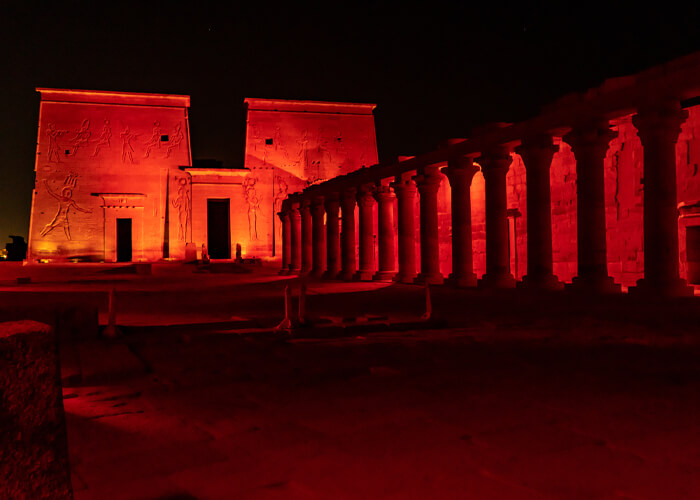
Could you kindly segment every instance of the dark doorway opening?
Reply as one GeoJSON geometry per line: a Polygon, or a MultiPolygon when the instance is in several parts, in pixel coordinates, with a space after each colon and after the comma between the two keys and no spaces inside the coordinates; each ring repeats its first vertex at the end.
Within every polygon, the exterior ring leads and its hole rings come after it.
{"type": "Polygon", "coordinates": [[[130,262],[132,259],[132,218],[117,218],[117,262],[130,262]]]}
{"type": "Polygon", "coordinates": [[[686,248],[688,272],[687,274],[688,282],[692,284],[700,284],[700,226],[688,226],[686,229],[686,248]]]}
{"type": "Polygon", "coordinates": [[[207,199],[207,217],[208,251],[210,259],[231,259],[230,231],[230,199],[207,199]]]}

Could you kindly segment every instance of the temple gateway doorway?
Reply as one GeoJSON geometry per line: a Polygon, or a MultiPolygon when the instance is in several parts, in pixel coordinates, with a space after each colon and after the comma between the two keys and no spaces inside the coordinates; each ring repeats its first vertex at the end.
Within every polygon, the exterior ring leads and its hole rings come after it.
{"type": "Polygon", "coordinates": [[[130,262],[132,259],[132,218],[118,218],[116,221],[117,229],[116,227],[117,247],[117,262],[130,262]]]}
{"type": "Polygon", "coordinates": [[[207,199],[207,220],[208,252],[211,259],[231,259],[230,230],[230,199],[207,199]]]}

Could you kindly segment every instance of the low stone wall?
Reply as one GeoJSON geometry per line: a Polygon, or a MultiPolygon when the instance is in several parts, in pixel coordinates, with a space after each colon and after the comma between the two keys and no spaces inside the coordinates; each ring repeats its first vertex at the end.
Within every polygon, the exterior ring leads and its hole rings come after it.
{"type": "Polygon", "coordinates": [[[65,419],[63,406],[56,337],[49,326],[33,321],[0,322],[0,430],[0,498],[26,499],[72,499],[65,419]]]}

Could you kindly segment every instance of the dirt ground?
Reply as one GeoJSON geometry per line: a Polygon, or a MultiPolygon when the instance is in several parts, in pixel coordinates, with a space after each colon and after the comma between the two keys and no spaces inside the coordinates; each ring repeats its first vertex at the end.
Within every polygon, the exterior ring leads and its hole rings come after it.
{"type": "MultiPolygon", "coordinates": [[[[308,282],[307,310],[317,326],[294,329],[291,335],[271,330],[284,317],[283,278],[264,266],[248,274],[208,273],[189,266],[154,266],[152,275],[104,274],[102,268],[86,266],[64,270],[4,268],[4,301],[93,300],[99,305],[101,322],[105,323],[108,290],[116,289],[118,321],[125,335],[118,339],[84,339],[63,347],[65,371],[81,376],[63,387],[73,484],[76,499],[379,498],[700,498],[700,299],[643,301],[625,295],[592,300],[565,293],[532,295],[521,291],[491,292],[430,288],[434,323],[419,322],[425,311],[425,289],[406,285],[308,282]],[[19,275],[30,277],[29,283],[15,284],[19,275]]],[[[298,295],[299,281],[291,280],[293,294],[298,295]]]]}

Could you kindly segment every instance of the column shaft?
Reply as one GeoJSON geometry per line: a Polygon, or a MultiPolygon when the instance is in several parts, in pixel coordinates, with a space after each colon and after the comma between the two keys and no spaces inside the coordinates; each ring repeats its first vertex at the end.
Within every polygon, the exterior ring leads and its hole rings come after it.
{"type": "Polygon", "coordinates": [[[448,167],[443,169],[450,183],[451,189],[452,235],[452,273],[449,278],[452,283],[459,287],[472,287],[477,285],[476,275],[473,271],[473,258],[470,187],[474,175],[478,170],[471,157],[453,157],[448,160],[448,167]]]}
{"type": "Polygon", "coordinates": [[[616,134],[610,130],[607,120],[576,127],[563,138],[572,148],[576,161],[577,189],[577,228],[578,274],[574,279],[572,287],[583,291],[601,293],[612,293],[621,290],[608,274],[607,263],[604,176],[604,161],[609,144],[616,134]]]}
{"type": "Polygon", "coordinates": [[[394,202],[396,198],[390,186],[386,186],[378,185],[374,195],[378,205],[378,271],[374,276],[374,280],[391,281],[396,273],[395,267],[394,208],[394,202]]]}
{"type": "Polygon", "coordinates": [[[671,296],[688,296],[693,294],[693,289],[679,276],[678,218],[675,147],[681,127],[688,115],[687,111],[683,110],[678,102],[664,102],[651,106],[643,107],[633,119],[633,123],[637,127],[643,148],[644,174],[644,278],[638,282],[637,290],[648,293],[671,296]]]}
{"type": "Polygon", "coordinates": [[[335,195],[331,197],[327,197],[325,202],[326,220],[327,270],[324,276],[328,279],[336,279],[341,271],[340,252],[339,214],[340,208],[339,197],[335,195]]]}
{"type": "Polygon", "coordinates": [[[311,206],[312,216],[313,261],[311,274],[316,277],[321,277],[324,273],[326,269],[326,229],[324,223],[325,208],[324,205],[324,198],[319,196],[314,198],[311,206]]]}
{"type": "Polygon", "coordinates": [[[372,192],[372,186],[362,186],[357,194],[357,201],[359,208],[359,268],[355,279],[362,280],[371,280],[373,276],[375,267],[374,260],[374,243],[373,220],[373,214],[374,200],[372,192]]]}
{"type": "Polygon", "coordinates": [[[564,288],[553,274],[550,169],[554,153],[558,149],[553,145],[551,136],[547,135],[525,138],[517,151],[522,157],[526,171],[527,197],[527,275],[523,278],[522,285],[527,288],[542,289],[559,289],[564,288]]]}
{"type": "Polygon", "coordinates": [[[355,189],[345,190],[341,195],[341,202],[342,214],[341,223],[342,227],[341,240],[341,250],[342,268],[340,277],[344,280],[352,280],[356,271],[356,264],[355,249],[356,245],[355,228],[355,217],[356,195],[355,189]]]}
{"type": "Polygon", "coordinates": [[[481,281],[481,286],[499,288],[511,288],[515,286],[515,280],[510,271],[508,219],[507,211],[506,175],[512,161],[509,152],[506,148],[498,148],[483,154],[481,158],[482,169],[485,181],[485,214],[486,244],[486,272],[481,281]]]}
{"type": "Polygon", "coordinates": [[[415,243],[416,239],[415,210],[416,185],[414,180],[408,175],[397,176],[394,183],[392,184],[398,200],[398,251],[399,271],[395,278],[397,282],[412,283],[416,277],[416,250],[415,243]]]}
{"type": "Polygon", "coordinates": [[[289,210],[284,210],[279,213],[282,226],[282,268],[279,274],[288,274],[291,262],[291,218],[289,210]]]}
{"type": "Polygon", "coordinates": [[[421,282],[432,284],[443,284],[443,277],[440,272],[439,259],[439,232],[437,202],[437,195],[441,180],[441,175],[437,166],[431,165],[421,169],[415,179],[420,196],[420,237],[421,259],[421,272],[417,279],[421,282]]]}
{"type": "Polygon", "coordinates": [[[301,203],[300,209],[301,217],[301,274],[306,274],[310,273],[313,267],[313,243],[312,226],[313,224],[311,212],[310,201],[305,199],[301,203]]]}
{"type": "Polygon", "coordinates": [[[302,259],[301,228],[301,216],[298,202],[293,202],[290,211],[291,235],[291,258],[289,268],[289,274],[297,274],[300,272],[302,259]]]}

